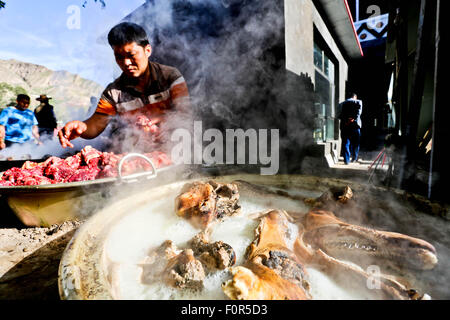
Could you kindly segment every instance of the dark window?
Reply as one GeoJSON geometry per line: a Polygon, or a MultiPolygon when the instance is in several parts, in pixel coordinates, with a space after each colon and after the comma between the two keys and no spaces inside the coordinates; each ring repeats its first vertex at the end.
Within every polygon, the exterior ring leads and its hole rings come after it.
{"type": "Polygon", "coordinates": [[[326,53],[320,47],[316,42],[314,46],[315,82],[315,112],[316,116],[315,120],[314,139],[318,142],[320,141],[335,140],[335,132],[334,128],[335,118],[335,66],[326,53]]]}

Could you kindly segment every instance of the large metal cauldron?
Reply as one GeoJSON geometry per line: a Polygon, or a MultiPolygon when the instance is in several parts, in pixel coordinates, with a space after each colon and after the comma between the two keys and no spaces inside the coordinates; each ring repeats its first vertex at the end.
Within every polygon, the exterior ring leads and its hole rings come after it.
{"type": "MultiPolygon", "coordinates": [[[[355,195],[356,211],[354,206],[336,214],[346,222],[389,231],[399,232],[426,240],[435,246],[439,261],[437,267],[430,271],[420,271],[416,280],[417,288],[429,294],[435,299],[450,299],[450,293],[446,284],[450,279],[450,263],[448,258],[450,254],[450,224],[445,218],[430,215],[428,204],[426,200],[417,196],[409,198],[402,192],[335,179],[321,178],[312,176],[290,175],[263,176],[251,174],[205,177],[205,176],[147,188],[115,202],[96,213],[79,228],[64,252],[59,269],[59,289],[61,299],[129,299],[114,272],[114,265],[107,253],[107,244],[112,234],[120,229],[126,219],[130,220],[137,211],[151,224],[152,217],[165,207],[172,208],[175,196],[179,193],[182,186],[189,181],[200,180],[206,181],[212,178],[219,182],[230,182],[236,180],[241,180],[276,190],[284,190],[294,196],[316,197],[327,191],[350,186],[355,195]],[[153,203],[159,203],[157,207],[148,207],[153,203]]],[[[133,251],[132,238],[151,236],[146,226],[141,224],[123,235],[123,251],[133,251]]],[[[288,210],[293,210],[292,206],[296,206],[295,201],[286,202],[276,197],[267,197],[265,204],[269,207],[288,210]]],[[[160,243],[171,237],[176,237],[176,233],[170,233],[160,239],[160,243]]],[[[326,290],[316,296],[327,299],[334,298],[326,295],[326,290]]],[[[299,202],[296,210],[301,211],[309,210],[299,202]]],[[[348,297],[357,299],[362,298],[349,292],[348,297]]],[[[222,297],[211,296],[210,300],[222,297]]],[[[169,215],[176,215],[169,210],[169,215]]]]}

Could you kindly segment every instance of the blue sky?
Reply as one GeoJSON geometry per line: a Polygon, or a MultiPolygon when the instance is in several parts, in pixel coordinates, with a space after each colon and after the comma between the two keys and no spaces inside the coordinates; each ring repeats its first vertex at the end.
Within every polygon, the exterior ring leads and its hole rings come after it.
{"type": "Polygon", "coordinates": [[[88,0],[85,8],[82,7],[84,0],[8,0],[5,8],[0,10],[0,59],[15,59],[41,65],[53,70],[66,70],[97,82],[104,87],[121,73],[115,63],[112,51],[107,44],[98,42],[98,38],[106,33],[124,17],[144,3],[146,0],[106,0],[106,7],[102,8],[101,4],[88,0]]]}

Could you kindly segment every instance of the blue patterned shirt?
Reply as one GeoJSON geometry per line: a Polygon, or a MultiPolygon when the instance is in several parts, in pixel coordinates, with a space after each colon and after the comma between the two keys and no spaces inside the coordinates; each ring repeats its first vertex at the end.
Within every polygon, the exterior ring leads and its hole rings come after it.
{"type": "Polygon", "coordinates": [[[1,112],[0,117],[0,125],[3,125],[5,128],[5,140],[18,143],[23,143],[32,139],[32,127],[38,124],[33,112],[28,109],[24,110],[20,110],[15,107],[8,107],[1,112]]]}

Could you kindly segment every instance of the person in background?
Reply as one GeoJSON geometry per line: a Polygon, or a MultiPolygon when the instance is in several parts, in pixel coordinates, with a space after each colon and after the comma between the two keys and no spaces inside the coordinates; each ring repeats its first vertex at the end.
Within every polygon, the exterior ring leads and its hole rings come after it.
{"type": "Polygon", "coordinates": [[[38,122],[39,133],[41,136],[44,135],[53,136],[55,130],[57,126],[57,121],[54,112],[54,107],[49,104],[49,100],[53,98],[49,97],[48,98],[45,94],[41,94],[36,100],[41,102],[40,105],[35,108],[34,113],[36,118],[38,122]]]}
{"type": "Polygon", "coordinates": [[[95,112],[86,121],[69,121],[58,133],[58,137],[63,148],[74,145],[69,141],[79,137],[86,139],[93,139],[103,132],[113,118],[114,120],[112,134],[116,150],[128,151],[132,148],[145,149],[146,152],[150,151],[146,147],[151,144],[152,139],[159,140],[160,133],[160,125],[171,121],[171,115],[175,112],[189,115],[190,108],[188,88],[184,78],[177,68],[151,61],[152,48],[145,30],[139,25],[127,22],[123,22],[112,28],[108,35],[108,41],[114,53],[115,59],[117,64],[123,72],[120,77],[108,85],[102,94],[95,112]],[[132,139],[136,144],[125,143],[128,132],[132,132],[132,139]],[[146,130],[140,130],[142,126],[146,130]]]}
{"type": "Polygon", "coordinates": [[[41,144],[40,139],[37,120],[32,111],[28,109],[30,102],[30,96],[23,94],[19,94],[16,101],[18,105],[14,106],[8,107],[1,112],[0,117],[0,150],[15,144],[23,144],[32,141],[33,137],[37,144],[41,144]]]}
{"type": "Polygon", "coordinates": [[[361,134],[360,130],[362,126],[361,118],[362,108],[362,101],[357,99],[357,95],[353,92],[349,98],[340,104],[340,116],[339,114],[341,135],[343,150],[344,162],[347,166],[351,162],[357,162],[360,146],[360,138],[361,134]]]}

